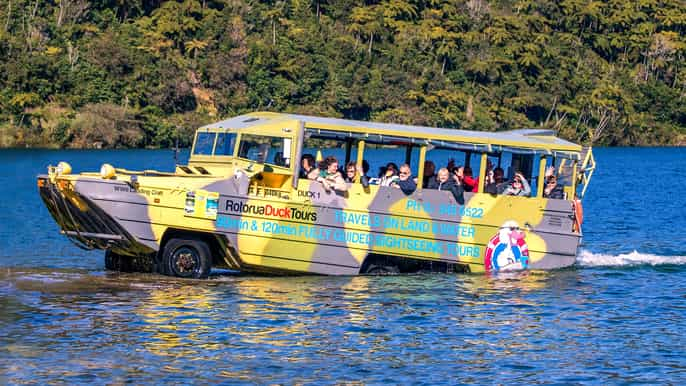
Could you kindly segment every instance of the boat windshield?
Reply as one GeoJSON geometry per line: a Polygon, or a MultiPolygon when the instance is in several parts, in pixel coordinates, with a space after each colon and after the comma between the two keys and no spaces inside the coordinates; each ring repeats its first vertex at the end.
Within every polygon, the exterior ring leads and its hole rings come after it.
{"type": "Polygon", "coordinates": [[[218,133],[214,153],[215,156],[229,156],[233,155],[237,135],[234,133],[218,133]]]}
{"type": "Polygon", "coordinates": [[[216,133],[212,132],[199,132],[197,135],[193,153],[195,155],[212,155],[214,143],[216,137],[216,133]]]}
{"type": "Polygon", "coordinates": [[[249,134],[242,134],[239,148],[238,157],[254,161],[261,164],[264,163],[282,167],[290,167],[290,140],[286,138],[278,137],[249,134]]]}

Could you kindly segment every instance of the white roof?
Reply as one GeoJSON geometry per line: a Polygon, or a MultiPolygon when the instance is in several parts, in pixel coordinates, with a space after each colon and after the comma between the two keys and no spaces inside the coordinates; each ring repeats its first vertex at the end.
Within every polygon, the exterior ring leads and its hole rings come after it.
{"type": "Polygon", "coordinates": [[[497,132],[477,131],[386,123],[300,115],[294,114],[268,113],[255,113],[235,117],[217,122],[201,127],[201,129],[216,129],[220,128],[233,129],[241,129],[282,120],[298,120],[303,121],[306,128],[319,128],[331,130],[330,126],[341,126],[362,129],[372,129],[375,134],[397,135],[401,134],[410,137],[421,138],[421,135],[448,137],[452,136],[461,137],[462,142],[466,138],[473,138],[480,142],[487,140],[492,143],[506,143],[519,142],[524,148],[528,144],[553,148],[564,147],[576,147],[580,150],[580,146],[574,143],[556,137],[554,131],[541,129],[527,129],[497,132]]]}

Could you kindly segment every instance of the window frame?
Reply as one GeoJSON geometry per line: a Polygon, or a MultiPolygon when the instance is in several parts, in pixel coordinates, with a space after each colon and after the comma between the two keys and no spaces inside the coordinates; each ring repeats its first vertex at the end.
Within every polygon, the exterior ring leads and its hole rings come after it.
{"type": "Polygon", "coordinates": [[[218,133],[215,131],[198,131],[195,135],[191,152],[190,156],[195,157],[199,156],[202,157],[212,157],[213,155],[218,133]],[[214,136],[212,141],[212,145],[210,149],[210,154],[204,153],[196,153],[197,146],[199,137],[205,134],[214,136]]]}
{"type": "MultiPolygon", "coordinates": [[[[240,133],[237,138],[234,151],[235,157],[237,159],[239,159],[245,162],[252,162],[259,165],[267,165],[270,167],[275,167],[280,169],[284,169],[293,170],[293,146],[294,142],[292,136],[285,136],[269,135],[253,133],[240,133]],[[264,162],[258,162],[258,160],[253,160],[249,158],[241,156],[241,146],[246,136],[261,137],[266,137],[280,139],[282,142],[282,146],[278,148],[284,148],[286,139],[291,139],[290,147],[290,151],[291,157],[287,159],[289,159],[289,165],[280,165],[273,163],[267,162],[266,158],[264,162]]],[[[270,141],[270,149],[272,147],[270,141]]]]}
{"type": "Polygon", "coordinates": [[[226,131],[218,132],[215,141],[212,156],[215,157],[225,158],[234,157],[237,151],[236,146],[237,148],[239,136],[238,132],[226,131]],[[221,135],[234,135],[234,143],[231,149],[231,154],[216,154],[219,137],[221,135]]]}

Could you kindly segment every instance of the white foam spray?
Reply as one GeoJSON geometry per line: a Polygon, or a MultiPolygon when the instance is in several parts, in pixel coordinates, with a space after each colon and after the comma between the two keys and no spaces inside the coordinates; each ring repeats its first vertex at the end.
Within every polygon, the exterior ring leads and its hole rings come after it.
{"type": "Polygon", "coordinates": [[[585,250],[581,250],[577,256],[577,265],[590,267],[595,266],[625,266],[648,265],[682,264],[686,264],[686,256],[665,256],[641,253],[637,251],[629,253],[615,255],[599,253],[595,253],[585,250]]]}

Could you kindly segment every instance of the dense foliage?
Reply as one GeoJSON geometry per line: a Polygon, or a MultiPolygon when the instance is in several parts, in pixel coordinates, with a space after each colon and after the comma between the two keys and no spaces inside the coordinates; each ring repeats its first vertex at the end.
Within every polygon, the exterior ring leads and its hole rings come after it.
{"type": "Polygon", "coordinates": [[[680,0],[534,0],[504,1],[468,0],[294,0],[290,1],[226,0],[3,0],[0,9],[0,146],[169,146],[177,137],[185,144],[196,126],[224,117],[255,110],[286,111],[338,117],[482,130],[506,130],[527,127],[555,128],[566,138],[596,144],[686,143],[686,5],[680,0]]]}

